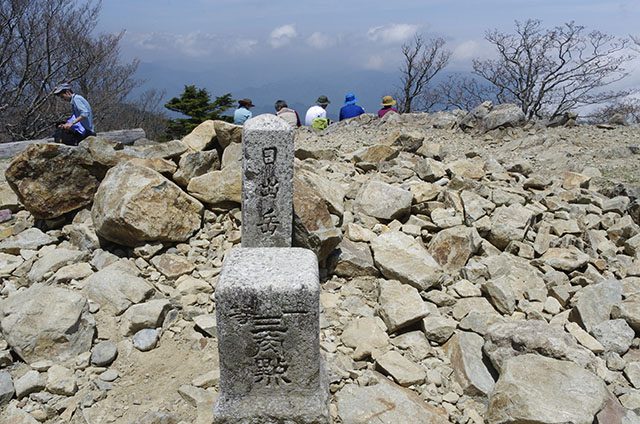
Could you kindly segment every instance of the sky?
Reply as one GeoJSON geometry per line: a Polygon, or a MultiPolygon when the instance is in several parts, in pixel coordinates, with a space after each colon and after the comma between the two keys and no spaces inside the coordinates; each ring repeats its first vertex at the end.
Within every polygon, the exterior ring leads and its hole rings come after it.
{"type": "MultiPolygon", "coordinates": [[[[442,37],[453,54],[447,72],[471,72],[471,59],[491,57],[493,49],[483,38],[486,30],[513,31],[515,20],[540,19],[547,28],[573,20],[586,28],[618,36],[640,35],[640,0],[407,0],[391,1],[331,0],[308,2],[284,0],[104,0],[97,32],[125,32],[121,44],[122,58],[140,60],[138,76],[145,81],[144,87],[165,90],[168,98],[179,95],[186,83],[207,88],[214,96],[231,92],[235,98],[251,97],[258,111],[272,111],[275,99],[285,99],[301,113],[321,94],[327,94],[332,102],[328,109],[331,115],[337,113],[347,92],[354,92],[369,113],[377,110],[380,97],[392,92],[398,83],[401,60],[400,46],[418,33],[427,38],[442,37]]],[[[628,65],[632,73],[621,85],[640,86],[640,59],[628,65]]]]}

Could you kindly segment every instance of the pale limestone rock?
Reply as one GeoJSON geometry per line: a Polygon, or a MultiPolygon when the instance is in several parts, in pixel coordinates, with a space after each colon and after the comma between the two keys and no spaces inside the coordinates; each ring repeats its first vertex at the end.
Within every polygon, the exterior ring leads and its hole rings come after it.
{"type": "Polygon", "coordinates": [[[436,316],[428,316],[422,319],[422,326],[424,333],[429,341],[433,341],[439,344],[445,343],[453,334],[457,326],[457,322],[454,320],[446,317],[436,316]]]}
{"type": "Polygon", "coordinates": [[[89,298],[99,303],[106,308],[112,308],[117,315],[122,313],[133,304],[141,302],[150,297],[154,292],[154,288],[144,279],[137,276],[130,270],[123,268],[117,262],[104,268],[87,278],[85,282],[85,291],[89,298]]]}
{"type": "Polygon", "coordinates": [[[338,255],[337,253],[336,262],[334,270],[334,274],[344,277],[354,277],[366,275],[374,276],[378,275],[378,270],[374,267],[373,258],[369,246],[365,243],[356,243],[344,237],[337,247],[338,255]]]}
{"type": "Polygon", "coordinates": [[[443,230],[437,233],[429,245],[429,251],[432,256],[442,267],[446,271],[450,273],[455,273],[465,266],[469,258],[476,253],[480,246],[480,237],[476,229],[463,226],[458,226],[443,230]]]}
{"type": "Polygon", "coordinates": [[[486,396],[493,390],[494,384],[494,379],[484,363],[482,349],[484,342],[483,338],[476,333],[458,332],[445,344],[444,348],[451,362],[456,380],[462,387],[465,393],[471,396],[486,396]]]}
{"type": "Polygon", "coordinates": [[[610,319],[613,307],[622,301],[622,284],[617,280],[608,280],[604,282],[585,287],[574,295],[577,299],[571,312],[570,319],[578,323],[587,331],[592,331],[593,327],[601,323],[610,319]]]}
{"type": "Polygon", "coordinates": [[[604,383],[600,378],[576,364],[531,354],[514,357],[506,363],[489,401],[486,419],[489,424],[512,422],[550,424],[561,423],[592,424],[594,417],[604,406],[610,395],[604,383]]]}
{"type": "Polygon", "coordinates": [[[55,364],[47,370],[47,375],[46,390],[51,393],[66,396],[72,396],[77,392],[78,388],[77,382],[73,371],[74,370],[55,364]]]}
{"type": "Polygon", "coordinates": [[[187,135],[183,137],[182,142],[186,144],[191,151],[200,151],[204,150],[212,144],[216,135],[215,125],[213,120],[207,120],[202,122],[187,135]]]}
{"type": "Polygon", "coordinates": [[[170,302],[165,299],[155,299],[144,303],[133,305],[123,314],[122,319],[121,328],[122,334],[126,336],[131,335],[142,329],[154,329],[161,326],[164,319],[167,313],[171,308],[170,302]]]}
{"type": "Polygon", "coordinates": [[[225,208],[229,208],[241,203],[242,197],[242,168],[237,163],[236,166],[223,167],[221,171],[213,171],[191,179],[187,187],[187,192],[194,197],[199,200],[214,207],[225,208]]]}
{"type": "Polygon", "coordinates": [[[168,278],[175,279],[185,274],[191,273],[195,268],[195,264],[183,256],[170,253],[166,253],[158,256],[154,256],[151,260],[151,263],[164,275],[168,278]]]}
{"type": "Polygon", "coordinates": [[[413,196],[410,191],[378,181],[373,180],[362,187],[356,198],[354,208],[359,211],[369,216],[384,220],[392,220],[406,215],[410,211],[413,196]]]}
{"type": "Polygon", "coordinates": [[[596,354],[603,353],[605,348],[594,338],[590,334],[585,331],[577,324],[573,322],[570,322],[565,325],[566,330],[573,336],[575,337],[579,344],[590,350],[596,354]]]}
{"type": "Polygon", "coordinates": [[[570,246],[567,248],[549,248],[540,259],[543,263],[561,271],[570,272],[582,267],[589,261],[589,256],[579,250],[574,246],[570,246]]]}
{"type": "Polygon", "coordinates": [[[502,372],[505,362],[511,357],[530,353],[534,353],[553,358],[572,361],[582,367],[592,366],[595,358],[593,353],[578,344],[573,337],[560,328],[552,326],[542,321],[530,320],[499,323],[492,325],[485,336],[484,351],[487,355],[498,372],[502,372]]]}
{"type": "Polygon", "coordinates": [[[363,317],[354,320],[346,326],[342,334],[341,339],[346,346],[351,347],[359,351],[364,351],[381,350],[385,348],[389,345],[389,338],[384,328],[384,325],[379,318],[363,317]]]}
{"type": "Polygon", "coordinates": [[[395,351],[390,351],[376,358],[376,364],[389,375],[399,384],[404,387],[406,387],[424,382],[426,375],[426,371],[420,366],[407,359],[401,354],[395,351]]]}
{"type": "Polygon", "coordinates": [[[591,331],[594,337],[604,346],[605,350],[615,352],[622,355],[628,351],[632,343],[635,336],[634,330],[629,326],[625,320],[621,319],[604,321],[594,326],[591,331]]]}
{"type": "Polygon", "coordinates": [[[155,171],[145,167],[133,165],[129,162],[124,162],[109,170],[97,191],[91,212],[94,226],[98,235],[116,243],[132,246],[143,244],[148,241],[185,241],[200,228],[203,207],[201,203],[181,190],[178,186],[155,171]]]}
{"type": "Polygon", "coordinates": [[[392,333],[400,329],[418,321],[429,313],[425,303],[420,296],[417,289],[413,287],[394,280],[381,280],[379,284],[378,295],[379,312],[381,317],[385,323],[389,332],[392,333]]]}
{"type": "Polygon", "coordinates": [[[439,265],[422,245],[410,236],[397,231],[390,231],[379,236],[371,242],[375,262],[384,276],[390,279],[396,279],[403,283],[409,284],[420,290],[427,289],[438,283],[441,273],[441,269],[439,265]]]}
{"type": "Polygon", "coordinates": [[[389,381],[382,375],[374,374],[378,384],[367,386],[362,386],[355,384],[347,384],[336,394],[338,413],[344,424],[356,424],[369,423],[377,421],[381,423],[444,424],[448,423],[447,415],[444,410],[429,405],[414,392],[403,388],[389,381]]]}
{"type": "Polygon", "coordinates": [[[15,293],[0,303],[0,326],[4,338],[15,353],[26,362],[30,363],[47,358],[59,361],[67,360],[90,349],[95,330],[95,321],[89,310],[88,300],[78,293],[64,288],[35,284],[25,290],[15,293]]]}

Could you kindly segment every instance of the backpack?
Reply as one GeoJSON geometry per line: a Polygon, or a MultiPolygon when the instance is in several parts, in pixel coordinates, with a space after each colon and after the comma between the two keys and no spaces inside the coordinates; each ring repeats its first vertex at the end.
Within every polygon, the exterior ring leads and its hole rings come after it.
{"type": "Polygon", "coordinates": [[[318,118],[313,119],[311,127],[314,129],[319,130],[323,130],[327,128],[329,124],[329,119],[327,118],[318,117],[318,118]]]}

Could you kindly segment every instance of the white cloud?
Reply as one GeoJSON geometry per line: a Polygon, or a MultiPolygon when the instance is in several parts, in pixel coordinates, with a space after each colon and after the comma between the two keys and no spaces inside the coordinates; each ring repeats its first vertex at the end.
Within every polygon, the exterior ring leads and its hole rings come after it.
{"type": "Polygon", "coordinates": [[[218,52],[224,52],[232,54],[239,54],[243,55],[250,54],[258,44],[257,40],[221,36],[216,34],[206,33],[198,31],[182,34],[176,34],[164,32],[158,32],[134,34],[130,36],[134,45],[138,48],[149,51],[164,52],[174,50],[186,56],[193,57],[201,57],[211,55],[218,52]]]}
{"type": "Polygon", "coordinates": [[[471,59],[477,57],[480,43],[475,40],[469,40],[463,42],[454,48],[452,59],[460,61],[466,61],[471,59]]]}
{"type": "Polygon", "coordinates": [[[310,36],[308,37],[306,41],[308,45],[317,49],[324,49],[332,46],[336,44],[336,40],[329,36],[320,32],[315,32],[310,36]]]}
{"type": "Polygon", "coordinates": [[[228,44],[227,49],[230,52],[245,55],[251,54],[256,46],[258,45],[258,41],[251,39],[238,39],[228,44]]]}
{"type": "Polygon", "coordinates": [[[376,70],[380,70],[384,68],[385,62],[384,58],[380,55],[373,55],[369,57],[367,61],[364,65],[365,69],[376,70]]]}
{"type": "Polygon", "coordinates": [[[270,33],[269,42],[273,48],[279,48],[289,44],[292,40],[298,36],[295,26],[291,24],[287,24],[276,28],[270,33]]]}
{"type": "Polygon", "coordinates": [[[400,43],[407,40],[415,35],[419,27],[418,25],[408,24],[390,24],[371,28],[367,31],[367,36],[370,40],[380,42],[384,44],[400,43]]]}

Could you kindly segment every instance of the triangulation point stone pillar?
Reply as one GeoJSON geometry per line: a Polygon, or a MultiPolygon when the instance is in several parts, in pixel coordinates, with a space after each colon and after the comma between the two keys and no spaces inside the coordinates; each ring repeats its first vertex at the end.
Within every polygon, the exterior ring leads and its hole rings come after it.
{"type": "Polygon", "coordinates": [[[294,133],[292,127],[284,120],[274,115],[263,114],[249,120],[244,124],[243,131],[242,223],[242,247],[290,247],[292,242],[293,200],[294,133]]]}
{"type": "Polygon", "coordinates": [[[216,309],[218,328],[218,345],[220,360],[220,394],[214,409],[214,423],[219,424],[264,424],[268,423],[325,424],[329,422],[327,382],[323,379],[319,342],[319,281],[317,259],[312,251],[300,248],[236,248],[227,253],[216,289],[216,309]]]}

